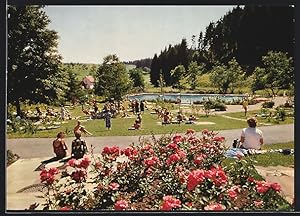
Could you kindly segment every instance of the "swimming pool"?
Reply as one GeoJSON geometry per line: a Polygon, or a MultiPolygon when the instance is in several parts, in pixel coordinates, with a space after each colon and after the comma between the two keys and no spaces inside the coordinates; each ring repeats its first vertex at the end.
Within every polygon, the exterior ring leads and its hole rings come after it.
{"type": "Polygon", "coordinates": [[[236,101],[239,100],[239,101],[243,100],[246,96],[245,95],[227,94],[229,95],[215,94],[190,94],[168,93],[161,95],[157,93],[142,93],[140,94],[130,95],[129,94],[128,99],[132,100],[135,99],[140,101],[143,100],[153,100],[162,99],[170,101],[175,101],[179,99],[180,99],[181,103],[184,104],[191,104],[195,102],[199,102],[210,99],[213,100],[219,99],[228,102],[236,101]]]}

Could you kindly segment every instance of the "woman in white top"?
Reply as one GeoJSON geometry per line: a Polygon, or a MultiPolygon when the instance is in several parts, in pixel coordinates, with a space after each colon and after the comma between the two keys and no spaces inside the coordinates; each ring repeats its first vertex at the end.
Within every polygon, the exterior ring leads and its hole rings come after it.
{"type": "Polygon", "coordinates": [[[241,137],[240,141],[242,145],[242,148],[249,149],[255,149],[259,150],[263,144],[263,135],[262,131],[256,128],[257,122],[255,118],[254,117],[246,119],[249,126],[248,128],[244,128],[242,131],[241,137]]]}

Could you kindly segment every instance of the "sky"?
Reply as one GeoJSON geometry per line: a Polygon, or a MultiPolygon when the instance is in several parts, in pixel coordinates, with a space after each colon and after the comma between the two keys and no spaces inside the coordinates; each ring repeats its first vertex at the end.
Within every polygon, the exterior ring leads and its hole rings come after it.
{"type": "Polygon", "coordinates": [[[59,38],[58,52],[63,56],[63,62],[95,63],[99,64],[103,62],[104,57],[110,54],[116,54],[121,61],[125,61],[136,60],[144,58],[153,58],[155,53],[159,54],[164,48],[170,44],[174,45],[180,43],[183,38],[187,39],[189,45],[193,34],[198,38],[200,31],[204,32],[209,22],[218,20],[234,7],[229,5],[203,6],[198,6],[46,6],[44,9],[51,21],[49,28],[58,32],[59,38]]]}

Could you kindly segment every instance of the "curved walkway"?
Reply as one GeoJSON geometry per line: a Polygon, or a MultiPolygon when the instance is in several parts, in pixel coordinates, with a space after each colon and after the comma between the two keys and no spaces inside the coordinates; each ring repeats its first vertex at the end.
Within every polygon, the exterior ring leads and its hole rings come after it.
{"type": "MultiPolygon", "coordinates": [[[[11,150],[22,158],[30,158],[49,157],[53,156],[52,141],[54,140],[51,138],[21,138],[17,139],[7,139],[7,149],[11,150]]],[[[89,148],[92,146],[95,153],[99,153],[104,146],[109,146],[116,145],[120,147],[125,147],[132,143],[138,143],[140,138],[151,139],[151,135],[145,135],[143,136],[117,136],[95,137],[84,137],[87,143],[89,148]]],[[[263,131],[264,135],[265,144],[280,143],[294,141],[294,124],[288,124],[286,125],[264,126],[259,128],[263,131]]],[[[230,146],[235,138],[239,138],[241,133],[241,129],[234,129],[230,130],[226,130],[218,131],[220,136],[224,136],[226,139],[225,146],[230,146]]],[[[73,137],[67,137],[66,140],[68,146],[70,147],[73,137]]],[[[162,135],[157,135],[154,137],[159,137],[162,135]]]]}

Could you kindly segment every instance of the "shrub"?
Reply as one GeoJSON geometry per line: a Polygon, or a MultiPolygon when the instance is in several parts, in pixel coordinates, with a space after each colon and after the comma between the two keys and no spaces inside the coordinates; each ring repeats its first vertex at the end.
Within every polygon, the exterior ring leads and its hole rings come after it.
{"type": "Polygon", "coordinates": [[[13,153],[11,150],[7,150],[7,156],[6,165],[8,166],[10,165],[20,158],[19,155],[13,153]]]}
{"type": "Polygon", "coordinates": [[[234,163],[233,167],[223,167],[222,162],[224,158],[224,137],[219,137],[216,132],[204,130],[198,138],[194,130],[189,129],[185,135],[166,136],[156,139],[143,141],[138,145],[132,145],[122,150],[115,146],[105,147],[100,156],[91,155],[91,159],[86,156],[82,159],[78,160],[71,159],[66,169],[59,173],[56,168],[45,169],[40,174],[41,181],[48,190],[44,190],[45,201],[43,209],[56,210],[98,210],[102,209],[113,210],[239,210],[274,210],[279,208],[285,201],[279,196],[280,184],[262,181],[253,175],[254,167],[249,161],[241,158],[234,163]]]}
{"type": "Polygon", "coordinates": [[[273,108],[273,107],[275,103],[272,101],[267,101],[263,103],[262,106],[264,108],[273,108]]]}

